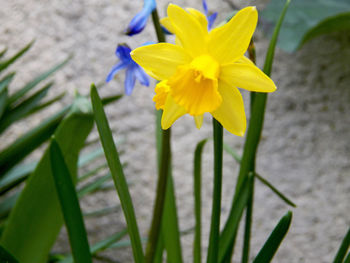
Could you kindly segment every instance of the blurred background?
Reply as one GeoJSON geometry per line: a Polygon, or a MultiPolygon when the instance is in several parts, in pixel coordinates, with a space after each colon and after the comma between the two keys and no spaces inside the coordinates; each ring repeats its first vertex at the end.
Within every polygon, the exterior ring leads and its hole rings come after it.
{"type": "MultiPolygon", "coordinates": [[[[277,47],[272,76],[279,90],[269,96],[264,129],[257,162],[257,171],[271,182],[297,204],[290,230],[275,258],[275,262],[290,263],[303,262],[314,263],[330,262],[350,224],[350,117],[350,32],[343,30],[314,38],[293,53],[277,47]]],[[[0,136],[0,150],[12,143],[17,137],[36,125],[59,108],[70,103],[76,92],[88,96],[91,83],[103,84],[108,73],[117,60],[114,52],[118,43],[126,43],[133,49],[147,41],[157,41],[151,22],[142,33],[131,38],[125,35],[124,31],[133,16],[142,9],[143,1],[113,0],[44,1],[16,0],[12,1],[1,1],[0,16],[0,50],[7,47],[10,56],[34,39],[34,46],[23,58],[16,70],[18,76],[12,82],[13,92],[40,72],[44,71],[73,54],[72,60],[52,77],[55,83],[48,96],[53,97],[64,91],[68,94],[62,100],[34,117],[17,123],[0,136]]],[[[121,140],[122,160],[126,165],[126,175],[131,185],[131,192],[142,233],[147,234],[153,204],[156,176],[155,119],[153,83],[147,88],[137,84],[131,96],[124,96],[121,100],[106,108],[116,141],[121,140]]],[[[188,116],[177,121],[173,127],[172,140],[175,188],[180,221],[180,229],[186,232],[182,238],[185,262],[191,262],[193,234],[190,230],[194,224],[192,187],[193,154],[197,141],[211,136],[211,120],[208,114],[200,131],[196,129],[192,119],[188,116]]],[[[273,194],[265,185],[257,182],[255,189],[255,210],[252,236],[252,255],[256,254],[279,219],[290,208],[273,194]]],[[[110,233],[111,229],[120,230],[125,224],[121,210],[116,209],[111,215],[85,219],[90,242],[93,243],[110,233]]],[[[204,240],[208,240],[211,204],[212,180],[211,140],[205,147],[203,169],[203,211],[204,240]]],[[[239,167],[230,155],[224,154],[224,173],[222,219],[227,217],[239,167]]],[[[260,13],[269,1],[207,0],[210,11],[219,13],[216,25],[232,13],[233,7],[242,8],[249,5],[256,5],[260,13]]],[[[269,39],[270,25],[268,11],[266,17],[260,16],[259,26],[254,36],[257,55],[257,65],[262,68],[269,39]]],[[[119,201],[114,189],[82,198],[82,208],[85,212],[94,211],[100,207],[117,205],[119,201]]],[[[131,249],[106,250],[97,262],[131,262],[131,249]]],[[[105,96],[124,92],[124,74],[122,73],[99,90],[105,96]]],[[[225,132],[224,141],[241,154],[244,139],[225,132]]],[[[203,11],[201,0],[175,0],[171,2],[184,7],[192,7],[203,11]]],[[[63,231],[54,250],[58,252],[70,251],[63,231]]],[[[165,17],[168,1],[157,1],[160,16],[165,17]]],[[[249,94],[243,91],[248,114],[249,94]]],[[[96,132],[89,137],[92,141],[98,137],[96,132]]],[[[239,261],[239,252],[234,260],[239,261]]]]}

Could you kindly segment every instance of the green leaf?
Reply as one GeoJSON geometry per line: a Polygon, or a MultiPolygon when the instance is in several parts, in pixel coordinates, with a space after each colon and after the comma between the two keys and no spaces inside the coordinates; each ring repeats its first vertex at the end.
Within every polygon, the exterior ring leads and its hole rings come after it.
{"type": "Polygon", "coordinates": [[[44,121],[36,127],[31,130],[19,138],[13,143],[2,151],[0,154],[0,178],[8,171],[12,168],[22,160],[30,153],[34,150],[44,142],[49,139],[52,134],[53,134],[65,115],[69,110],[70,107],[67,107],[62,110],[44,121]]]}
{"type": "Polygon", "coordinates": [[[10,212],[16,203],[18,198],[20,194],[20,191],[17,192],[11,195],[4,198],[0,204],[0,219],[4,219],[7,218],[10,213],[10,212]]]}
{"type": "Polygon", "coordinates": [[[172,174],[170,168],[167,182],[167,186],[163,213],[162,220],[162,235],[164,243],[164,246],[167,252],[167,262],[171,262],[182,263],[183,261],[182,256],[182,252],[180,240],[180,234],[179,232],[178,217],[174,189],[172,174]]]}
{"type": "Polygon", "coordinates": [[[61,68],[68,63],[68,62],[71,58],[71,56],[69,57],[59,64],[53,67],[47,71],[36,77],[31,81],[12,95],[10,96],[8,100],[8,104],[11,104],[22,98],[24,95],[32,89],[38,84],[50,76],[55,72],[61,68]]]}
{"type": "MultiPolygon", "coordinates": [[[[33,173],[29,179],[9,217],[7,224],[1,239],[0,243],[17,258],[22,263],[45,263],[51,248],[55,241],[63,223],[63,220],[51,172],[51,163],[48,148],[33,173]]],[[[70,173],[74,177],[72,181],[76,181],[78,154],[92,128],[93,122],[93,116],[86,106],[89,102],[83,98],[77,98],[66,118],[64,119],[55,132],[55,137],[61,149],[70,173]]]]}
{"type": "MultiPolygon", "coordinates": [[[[100,252],[109,248],[118,241],[122,238],[127,234],[127,230],[126,229],[110,236],[103,240],[98,242],[92,246],[90,247],[90,251],[91,255],[95,255],[100,252]]],[[[73,259],[74,258],[70,255],[63,260],[58,263],[74,263],[73,259]]]]}
{"type": "Polygon", "coordinates": [[[35,108],[39,103],[47,94],[48,90],[52,87],[53,83],[52,82],[47,84],[42,88],[36,92],[31,96],[27,98],[22,101],[17,105],[11,108],[4,112],[3,118],[1,119],[0,128],[0,133],[1,133],[8,128],[15,122],[27,116],[29,112],[35,108]]]}
{"type": "Polygon", "coordinates": [[[34,107],[30,110],[26,116],[26,117],[44,109],[56,102],[61,100],[65,95],[67,93],[63,92],[62,93],[49,100],[42,103],[34,107]]]}
{"type": "Polygon", "coordinates": [[[343,263],[350,263],[350,252],[349,252],[346,257],[343,263]]]}
{"type": "Polygon", "coordinates": [[[0,59],[4,56],[7,51],[7,48],[4,48],[0,53],[0,59]]]}
{"type": "Polygon", "coordinates": [[[241,161],[241,158],[235,150],[231,148],[228,144],[224,143],[223,146],[224,150],[234,158],[237,162],[238,163],[242,162],[241,161]]]}
{"type": "Polygon", "coordinates": [[[111,179],[111,174],[107,174],[107,175],[97,178],[90,183],[86,185],[80,189],[79,188],[78,193],[79,197],[82,197],[97,190],[102,184],[111,179]]]}
{"type": "Polygon", "coordinates": [[[256,173],[255,172],[255,177],[259,179],[259,181],[260,181],[267,186],[279,197],[285,202],[289,205],[293,207],[296,207],[296,205],[281,192],[268,181],[264,178],[258,174],[256,173]]]}
{"type": "MultiPolygon", "coordinates": [[[[347,29],[349,29],[349,20],[350,2],[347,0],[315,0],[311,1],[299,0],[293,0],[282,28],[278,45],[285,50],[289,52],[294,51],[304,43],[310,39],[321,34],[347,29]]],[[[285,2],[278,0],[271,0],[265,9],[260,13],[263,19],[272,22],[276,22],[285,2]]]]}
{"type": "Polygon", "coordinates": [[[349,229],[343,240],[334,260],[333,263],[342,263],[346,254],[350,247],[350,227],[349,229]]]}
{"type": "Polygon", "coordinates": [[[112,135],[106,116],[104,112],[102,103],[97,92],[96,88],[93,84],[91,87],[91,98],[95,119],[100,137],[108,164],[117,190],[128,227],[129,234],[132,244],[134,259],[136,263],[143,262],[144,258],[140,236],[135,216],[135,214],[131,198],[123,170],[116,147],[114,143],[112,135]]]}
{"type": "Polygon", "coordinates": [[[222,231],[220,238],[219,253],[219,262],[227,262],[227,259],[230,259],[233,252],[233,248],[240,221],[248,200],[250,196],[250,192],[252,181],[254,177],[251,173],[245,177],[243,182],[237,193],[236,198],[233,202],[229,215],[224,228],[222,231]]]}
{"type": "MultiPolygon", "coordinates": [[[[299,48],[311,39],[321,35],[336,32],[348,30],[350,29],[350,12],[346,12],[346,13],[339,14],[335,16],[329,17],[320,22],[315,26],[308,30],[304,35],[302,39],[299,44],[298,48],[299,48]]],[[[349,8],[350,10],[350,6],[349,4],[349,8]]]]}
{"type": "Polygon", "coordinates": [[[0,247],[0,263],[19,263],[15,257],[9,253],[6,249],[1,246],[0,247]]]}
{"type": "MultiPolygon", "coordinates": [[[[28,44],[22,49],[19,51],[13,56],[9,59],[5,61],[0,62],[0,72],[7,68],[7,67],[13,63],[20,57],[28,51],[34,42],[35,41],[33,41],[28,44]]],[[[2,53],[1,56],[3,55],[2,53]]],[[[6,50],[5,51],[6,53],[6,50]]]]}
{"type": "Polygon", "coordinates": [[[117,101],[123,97],[123,95],[121,94],[117,94],[119,95],[115,95],[102,98],[101,99],[103,105],[107,105],[113,102],[117,101]]]}
{"type": "Polygon", "coordinates": [[[195,214],[195,235],[194,239],[193,260],[194,263],[201,263],[201,180],[202,176],[201,175],[201,171],[202,155],[203,149],[208,139],[204,139],[197,144],[194,155],[194,200],[195,206],[194,210],[195,214]]]}
{"type": "Polygon", "coordinates": [[[69,238],[71,248],[74,260],[77,263],[87,263],[92,262],[87,235],[76,191],[71,175],[68,168],[65,163],[61,150],[55,138],[52,138],[50,146],[50,156],[51,170],[54,180],[55,187],[60,203],[61,211],[63,215],[69,238]]]}
{"type": "Polygon", "coordinates": [[[8,93],[8,86],[9,84],[12,80],[15,74],[16,73],[11,73],[7,75],[0,81],[0,120],[5,110],[7,105],[8,93]]]}
{"type": "Polygon", "coordinates": [[[288,230],[291,223],[292,217],[292,213],[290,210],[285,216],[284,215],[270,235],[268,239],[263,246],[254,260],[253,263],[268,263],[270,262],[277,251],[288,230]]]}

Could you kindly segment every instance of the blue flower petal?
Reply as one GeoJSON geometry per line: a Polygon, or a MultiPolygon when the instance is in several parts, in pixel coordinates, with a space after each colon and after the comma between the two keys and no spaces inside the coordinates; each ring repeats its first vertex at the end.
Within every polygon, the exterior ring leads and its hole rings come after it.
{"type": "Polygon", "coordinates": [[[208,24],[208,30],[210,31],[217,17],[218,13],[216,12],[214,13],[208,17],[207,16],[208,24]]]}
{"type": "Polygon", "coordinates": [[[143,30],[146,25],[148,18],[152,12],[156,7],[156,3],[155,0],[145,0],[143,9],[138,13],[135,16],[131,21],[127,29],[126,30],[126,34],[130,36],[137,34],[143,30]]]}
{"type": "Polygon", "coordinates": [[[141,67],[135,63],[135,64],[133,68],[134,74],[137,80],[143,85],[148,87],[150,83],[149,77],[141,67]]]}
{"type": "Polygon", "coordinates": [[[106,79],[106,82],[108,82],[113,79],[114,75],[122,69],[123,69],[128,66],[129,63],[125,63],[124,61],[120,61],[119,63],[114,66],[113,67],[108,75],[106,79]]]}
{"type": "Polygon", "coordinates": [[[125,90],[125,94],[129,96],[132,92],[135,85],[136,77],[134,73],[134,71],[132,67],[128,67],[126,71],[124,86],[125,90]]]}
{"type": "Polygon", "coordinates": [[[206,0],[202,0],[202,3],[204,11],[206,16],[208,15],[208,9],[207,5],[206,0]]]}
{"type": "Polygon", "coordinates": [[[119,44],[117,47],[115,52],[116,56],[118,56],[121,61],[128,62],[132,61],[132,59],[130,55],[131,50],[129,46],[125,44],[119,44]]]}

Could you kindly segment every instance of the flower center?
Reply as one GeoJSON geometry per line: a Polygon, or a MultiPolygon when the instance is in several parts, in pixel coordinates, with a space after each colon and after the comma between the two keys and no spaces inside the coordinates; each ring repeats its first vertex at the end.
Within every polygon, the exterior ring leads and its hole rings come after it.
{"type": "Polygon", "coordinates": [[[202,55],[193,59],[191,63],[190,62],[190,66],[194,73],[195,79],[196,82],[200,82],[202,79],[206,79],[217,80],[217,79],[219,75],[219,65],[211,56],[207,55],[202,55]]]}
{"type": "Polygon", "coordinates": [[[194,58],[190,64],[189,64],[178,67],[176,73],[168,80],[168,84],[170,87],[170,93],[174,100],[178,105],[183,106],[190,115],[196,116],[204,114],[206,112],[212,112],[221,104],[222,100],[221,96],[218,91],[219,64],[214,59],[208,55],[204,55],[194,58]]]}

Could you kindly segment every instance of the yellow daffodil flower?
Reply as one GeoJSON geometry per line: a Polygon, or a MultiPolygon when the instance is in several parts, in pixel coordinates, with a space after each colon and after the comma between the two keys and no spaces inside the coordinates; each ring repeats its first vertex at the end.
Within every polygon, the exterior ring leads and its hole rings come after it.
{"type": "Polygon", "coordinates": [[[208,32],[207,21],[204,15],[195,9],[185,10],[171,3],[167,10],[168,17],[163,19],[161,23],[176,35],[176,44],[162,43],[140,47],[131,52],[131,57],[150,75],[160,81],[155,88],[156,95],[154,99],[157,109],[163,109],[161,125],[163,129],[167,129],[180,117],[187,113],[194,117],[197,128],[201,127],[204,113],[208,112],[230,132],[243,137],[246,127],[246,120],[242,96],[237,87],[256,92],[272,92],[276,90],[276,86],[271,79],[267,76],[248,59],[244,56],[249,44],[257,23],[258,15],[255,7],[248,7],[241,10],[226,24],[208,32]]]}

